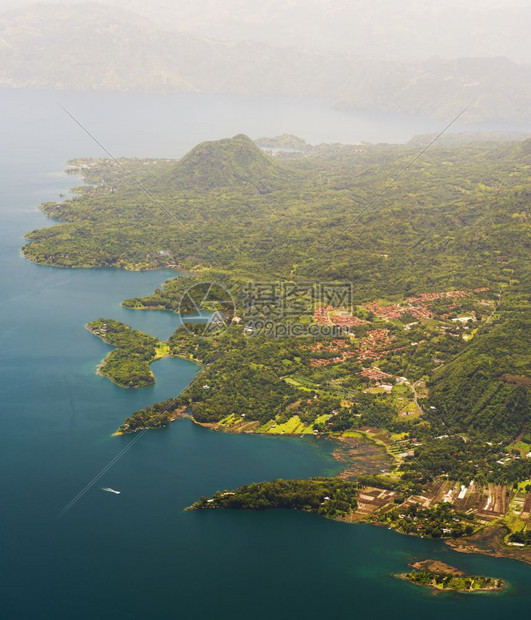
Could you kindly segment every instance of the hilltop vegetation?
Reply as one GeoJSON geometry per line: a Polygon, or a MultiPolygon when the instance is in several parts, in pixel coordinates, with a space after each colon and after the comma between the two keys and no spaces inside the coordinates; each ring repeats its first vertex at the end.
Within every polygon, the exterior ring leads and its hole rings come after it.
{"type": "Polygon", "coordinates": [[[437,415],[433,415],[432,426],[442,432],[475,432],[494,440],[501,440],[520,435],[529,423],[529,388],[530,362],[529,358],[531,322],[527,311],[522,310],[515,312],[502,312],[497,322],[480,338],[474,339],[463,353],[434,373],[430,386],[430,403],[436,407],[437,415]]]}
{"type": "Polygon", "coordinates": [[[238,186],[240,192],[247,187],[253,192],[257,192],[261,194],[268,193],[287,183],[293,175],[287,170],[263,154],[247,136],[240,134],[231,139],[202,143],[195,147],[177,163],[171,176],[172,187],[189,190],[208,190],[238,186]]]}

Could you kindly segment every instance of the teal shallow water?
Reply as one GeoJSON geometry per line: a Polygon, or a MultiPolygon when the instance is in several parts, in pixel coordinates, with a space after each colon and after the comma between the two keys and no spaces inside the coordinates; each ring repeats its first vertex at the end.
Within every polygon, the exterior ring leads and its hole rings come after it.
{"type": "MultiPolygon", "coordinates": [[[[154,364],[157,385],[143,390],[124,391],[93,372],[109,348],[82,327],[99,315],[117,319],[164,338],[179,324],[175,314],[133,312],[118,305],[126,297],[147,294],[172,274],[165,272],[130,273],[111,270],[61,270],[33,265],[19,256],[23,233],[49,223],[35,208],[43,200],[53,199],[73,182],[60,172],[67,157],[101,154],[56,111],[48,94],[9,91],[0,101],[0,127],[4,140],[0,156],[0,456],[1,476],[0,617],[11,619],[124,619],[189,617],[200,618],[420,618],[521,617],[529,608],[531,567],[511,561],[457,554],[439,542],[403,536],[381,528],[337,523],[311,515],[278,511],[261,513],[221,512],[186,513],[182,510],[197,497],[252,481],[281,477],[302,477],[333,472],[336,466],[324,441],[217,434],[180,419],[167,429],[146,433],[60,521],[56,515],[133,437],[112,438],[110,434],[132,410],[176,394],[192,380],[198,368],[188,361],[166,359],[154,364]],[[440,559],[469,571],[506,578],[513,586],[506,595],[436,595],[395,579],[393,573],[403,571],[411,557],[440,559]],[[100,491],[105,485],[122,490],[119,496],[100,491]]],[[[199,139],[235,133],[236,118],[250,126],[247,116],[268,109],[261,123],[253,119],[256,136],[275,133],[283,126],[320,115],[321,132],[326,133],[327,110],[314,101],[295,119],[303,103],[218,98],[180,99],[135,98],[66,95],[72,107],[89,111],[118,153],[155,155],[158,140],[161,155],[180,154],[199,139]],[[184,132],[175,119],[192,112],[198,125],[184,132]],[[121,124],[126,103],[128,122],[137,117],[138,131],[131,136],[121,124]],[[156,126],[147,124],[148,110],[159,102],[162,110],[156,126]],[[161,132],[165,120],[172,131],[161,132]]],[[[339,112],[330,112],[329,134],[335,136],[339,112]]]]}

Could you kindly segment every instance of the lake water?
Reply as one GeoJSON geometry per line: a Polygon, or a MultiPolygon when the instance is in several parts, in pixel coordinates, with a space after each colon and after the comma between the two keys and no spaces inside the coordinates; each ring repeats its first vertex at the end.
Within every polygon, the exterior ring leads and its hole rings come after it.
{"type": "Polygon", "coordinates": [[[99,149],[57,106],[59,100],[116,155],[180,156],[198,141],[246,132],[253,137],[291,132],[313,141],[405,140],[415,133],[440,129],[433,121],[389,115],[358,115],[331,110],[325,101],[205,96],[105,95],[1,90],[0,95],[0,294],[0,462],[1,470],[0,617],[26,619],[255,618],[420,618],[521,617],[529,608],[531,567],[516,562],[455,553],[439,542],[403,536],[381,528],[337,523],[312,515],[278,511],[261,513],[227,512],[186,513],[182,510],[199,496],[252,481],[333,473],[338,468],[325,441],[216,434],[182,419],[163,430],[147,432],[59,521],[55,515],[135,437],[111,438],[112,431],[135,409],[178,393],[193,379],[198,368],[191,362],[167,359],[155,363],[156,386],[127,392],[95,374],[95,367],[110,348],[83,328],[85,322],[101,316],[120,320],[163,338],[179,324],[173,313],[129,311],[118,304],[126,297],[147,294],[172,274],[168,272],[131,273],[113,270],[64,270],[32,265],[19,252],[24,232],[50,224],[36,208],[41,201],[55,199],[74,182],[61,172],[67,158],[102,155],[99,149]],[[513,586],[506,595],[436,596],[392,577],[414,557],[439,559],[467,570],[506,578],[513,586]],[[104,485],[122,490],[121,496],[100,491],[104,485]]]}

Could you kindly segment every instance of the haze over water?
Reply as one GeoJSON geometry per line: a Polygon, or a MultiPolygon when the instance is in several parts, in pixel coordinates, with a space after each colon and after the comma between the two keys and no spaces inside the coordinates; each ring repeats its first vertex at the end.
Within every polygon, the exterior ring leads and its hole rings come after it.
{"type": "Polygon", "coordinates": [[[20,257],[23,233],[52,223],[36,209],[40,202],[53,199],[79,181],[62,173],[67,158],[104,155],[55,103],[62,102],[114,155],[179,157],[197,142],[246,132],[253,138],[290,132],[312,141],[405,141],[415,133],[441,130],[435,121],[392,115],[352,114],[331,110],[325,101],[205,96],[107,95],[0,90],[0,129],[3,139],[0,154],[0,375],[1,535],[0,614],[3,618],[108,619],[196,617],[201,618],[331,618],[364,617],[421,618],[522,617],[531,603],[530,567],[516,562],[452,552],[440,541],[422,540],[367,525],[347,525],[306,514],[279,511],[183,513],[183,509],[200,496],[256,480],[331,474],[338,470],[327,441],[231,435],[211,432],[182,419],[163,430],[148,432],[58,521],[55,515],[134,437],[111,438],[111,434],[132,411],[179,393],[194,377],[198,366],[185,360],[167,359],[153,365],[157,383],[148,389],[127,391],[96,375],[95,368],[110,348],[83,328],[86,322],[101,316],[117,319],[161,337],[169,337],[179,320],[171,313],[128,311],[119,305],[124,298],[148,294],[173,272],[132,273],[115,270],[64,270],[34,265],[20,257]],[[468,571],[505,578],[513,588],[505,595],[434,595],[391,576],[405,569],[411,557],[439,559],[468,571]],[[106,486],[121,490],[121,496],[100,491],[106,486]]]}

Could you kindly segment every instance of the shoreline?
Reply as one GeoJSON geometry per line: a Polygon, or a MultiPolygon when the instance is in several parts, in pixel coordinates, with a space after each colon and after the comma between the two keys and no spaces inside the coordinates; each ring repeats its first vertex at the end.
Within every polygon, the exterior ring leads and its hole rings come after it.
{"type": "MultiPolygon", "coordinates": [[[[481,555],[498,558],[511,559],[531,565],[531,549],[505,546],[501,540],[503,527],[498,524],[486,524],[469,536],[458,538],[439,538],[447,547],[457,552],[464,553],[475,553],[481,555]],[[485,546],[479,546],[476,542],[477,538],[485,546]]],[[[318,440],[328,439],[336,442],[337,446],[331,453],[332,457],[344,466],[334,477],[341,478],[343,473],[349,471],[349,460],[333,454],[350,441],[350,437],[310,434],[301,436],[300,433],[290,433],[276,434],[264,432],[257,432],[251,429],[235,431],[233,427],[220,427],[218,423],[202,422],[197,421],[191,413],[186,412],[186,407],[184,406],[172,413],[169,423],[179,419],[189,419],[193,424],[212,431],[225,433],[254,435],[279,438],[284,437],[311,437],[318,440]]],[[[382,521],[375,521],[372,517],[377,515],[356,512],[340,518],[326,517],[339,522],[348,523],[363,523],[380,527],[385,527],[399,534],[421,538],[426,538],[414,533],[401,532],[382,521]]],[[[383,442],[363,431],[359,431],[359,437],[352,438],[381,449],[381,454],[388,458],[392,457],[383,442]]],[[[131,432],[123,432],[115,431],[111,436],[115,437],[130,434],[149,429],[151,427],[144,427],[131,432]]],[[[425,537],[434,540],[435,538],[425,537]]]]}
{"type": "MultiPolygon", "coordinates": [[[[104,264],[96,265],[85,265],[81,266],[71,265],[63,265],[55,263],[43,262],[28,254],[23,250],[31,245],[31,241],[24,244],[19,251],[23,258],[36,265],[60,269],[83,270],[87,269],[91,270],[104,269],[113,269],[131,272],[153,272],[167,270],[171,270],[183,275],[183,277],[194,274],[192,272],[188,272],[174,265],[155,267],[145,267],[117,265],[108,265],[104,264]]],[[[132,310],[150,310],[151,308],[128,308],[132,310]]],[[[153,308],[155,310],[168,310],[162,307],[160,308],[153,308]]],[[[50,217],[49,219],[55,219],[50,217]]]]}
{"type": "MultiPolygon", "coordinates": [[[[133,389],[141,389],[153,386],[155,384],[155,380],[151,383],[144,385],[135,386],[133,387],[122,385],[115,380],[110,376],[101,371],[103,365],[105,360],[104,360],[98,364],[96,368],[95,373],[97,375],[107,379],[112,382],[116,386],[126,390],[133,389]]],[[[161,357],[157,359],[162,359],[161,357]]],[[[153,360],[156,361],[158,360],[153,360]]]]}
{"type": "Polygon", "coordinates": [[[485,555],[496,558],[503,558],[531,564],[531,549],[524,547],[514,547],[503,544],[503,537],[506,533],[505,527],[497,523],[491,525],[487,525],[470,536],[459,539],[450,539],[444,543],[453,550],[460,553],[485,555]]]}
{"type": "MultiPolygon", "coordinates": [[[[325,517],[338,522],[350,524],[361,523],[378,527],[384,527],[398,534],[419,538],[425,538],[429,540],[440,540],[449,548],[457,552],[475,554],[504,559],[510,559],[522,562],[526,564],[531,564],[531,549],[511,547],[504,545],[501,539],[502,526],[488,524],[470,535],[459,538],[443,537],[439,539],[401,531],[389,526],[389,524],[382,521],[376,521],[371,518],[372,514],[363,514],[357,511],[342,517],[325,517]],[[484,544],[493,546],[483,548],[474,545],[475,538],[487,538],[484,544]]],[[[202,423],[195,420],[191,414],[180,410],[170,421],[174,421],[180,418],[187,418],[197,425],[215,432],[234,432],[229,429],[217,428],[215,423],[202,423]]],[[[308,435],[318,440],[330,439],[339,444],[348,439],[348,437],[337,437],[308,435]]],[[[296,437],[300,434],[272,435],[268,433],[258,433],[250,431],[243,431],[243,433],[252,435],[280,437],[296,437]]],[[[363,436],[363,440],[378,446],[379,442],[371,442],[371,438],[363,436]]],[[[334,476],[340,478],[346,468],[334,476]]],[[[337,461],[348,464],[348,460],[336,459],[337,461]]],[[[123,435],[128,433],[114,433],[113,436],[123,435]]],[[[444,590],[434,588],[439,592],[444,590]]]]}

